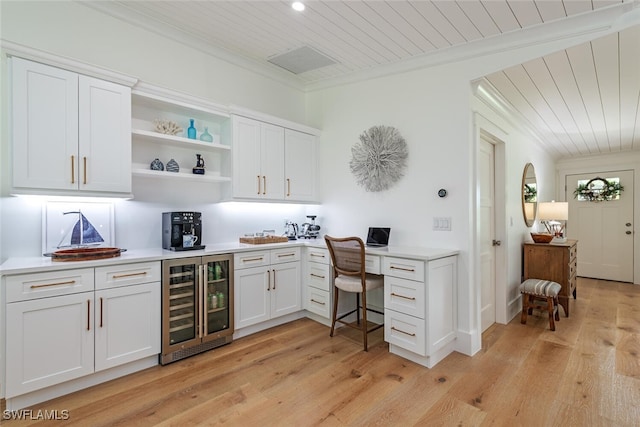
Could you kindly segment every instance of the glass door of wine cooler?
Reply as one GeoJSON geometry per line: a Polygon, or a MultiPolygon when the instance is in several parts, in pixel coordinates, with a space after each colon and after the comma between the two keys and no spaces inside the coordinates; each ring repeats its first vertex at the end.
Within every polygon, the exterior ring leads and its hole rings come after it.
{"type": "Polygon", "coordinates": [[[205,274],[204,281],[204,291],[203,300],[204,304],[203,333],[203,340],[215,339],[233,332],[233,293],[232,289],[233,283],[233,268],[231,260],[228,256],[211,256],[207,257],[203,257],[204,270],[205,274]]]}
{"type": "Polygon", "coordinates": [[[198,306],[199,302],[198,289],[198,267],[200,263],[200,257],[175,260],[164,261],[163,270],[163,354],[167,350],[183,348],[191,341],[198,339],[198,306]]]}

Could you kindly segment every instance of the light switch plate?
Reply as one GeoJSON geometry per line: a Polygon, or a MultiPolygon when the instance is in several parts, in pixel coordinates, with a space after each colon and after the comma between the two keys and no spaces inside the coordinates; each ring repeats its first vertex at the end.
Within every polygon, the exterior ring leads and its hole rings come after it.
{"type": "Polygon", "coordinates": [[[451,217],[434,217],[433,220],[433,230],[436,231],[451,231],[451,217]]]}

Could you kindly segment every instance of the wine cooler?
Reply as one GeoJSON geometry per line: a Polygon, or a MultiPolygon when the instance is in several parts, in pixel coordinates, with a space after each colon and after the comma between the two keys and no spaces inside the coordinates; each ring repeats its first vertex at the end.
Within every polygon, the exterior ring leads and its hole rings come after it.
{"type": "Polygon", "coordinates": [[[160,355],[160,363],[164,365],[231,342],[234,329],[233,321],[234,317],[233,310],[234,305],[233,294],[233,255],[213,255],[201,257],[193,257],[163,261],[162,304],[163,308],[162,331],[162,351],[160,355]]]}

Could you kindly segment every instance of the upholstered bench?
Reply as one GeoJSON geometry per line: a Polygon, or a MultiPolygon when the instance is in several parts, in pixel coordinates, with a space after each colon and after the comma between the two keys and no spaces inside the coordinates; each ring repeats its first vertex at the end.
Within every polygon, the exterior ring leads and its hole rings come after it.
{"type": "Polygon", "coordinates": [[[561,289],[561,284],[552,281],[537,279],[527,279],[520,285],[519,289],[522,295],[522,308],[521,323],[526,324],[528,314],[531,314],[533,309],[548,311],[549,315],[550,330],[555,331],[555,321],[559,321],[558,304],[558,294],[561,289]]]}

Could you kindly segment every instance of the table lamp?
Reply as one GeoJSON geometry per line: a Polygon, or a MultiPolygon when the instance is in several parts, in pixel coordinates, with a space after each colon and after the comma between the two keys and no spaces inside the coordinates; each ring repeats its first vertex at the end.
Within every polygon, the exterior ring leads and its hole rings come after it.
{"type": "Polygon", "coordinates": [[[550,234],[554,235],[554,242],[560,243],[562,242],[566,242],[566,238],[564,235],[565,224],[568,219],[568,202],[558,202],[552,201],[550,202],[542,202],[538,204],[538,219],[545,227],[550,234]]]}

